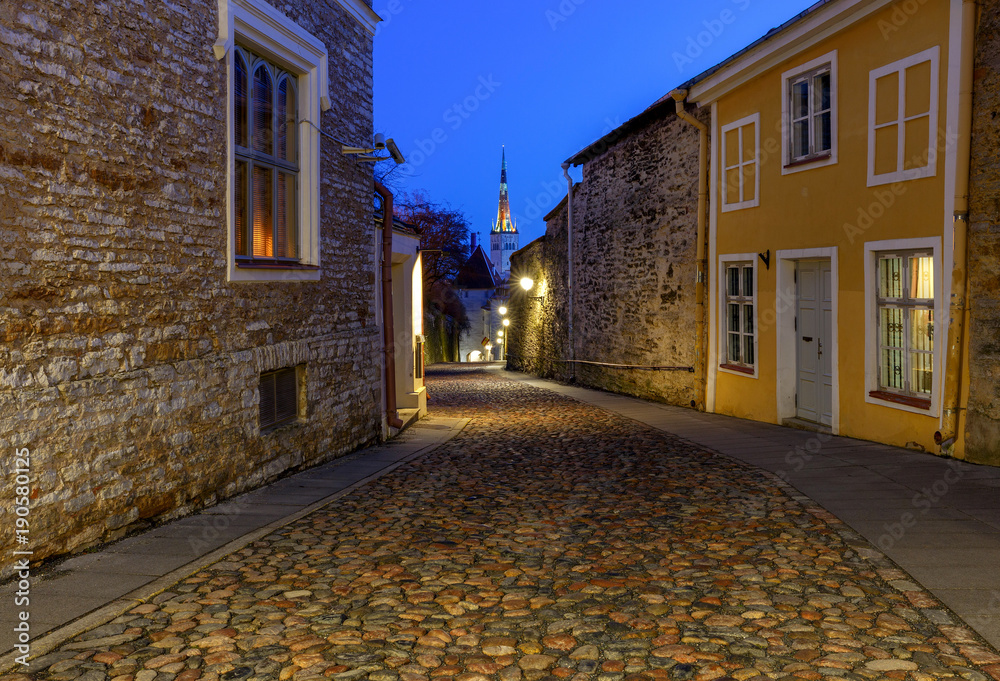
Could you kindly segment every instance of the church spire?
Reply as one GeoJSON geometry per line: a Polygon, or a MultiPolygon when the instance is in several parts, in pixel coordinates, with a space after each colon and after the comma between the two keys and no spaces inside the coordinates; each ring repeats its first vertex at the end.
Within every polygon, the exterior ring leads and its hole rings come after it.
{"type": "Polygon", "coordinates": [[[502,162],[500,192],[498,212],[498,216],[492,230],[493,233],[507,232],[516,233],[517,231],[512,221],[509,202],[507,178],[507,169],[505,157],[505,147],[502,152],[502,162]]]}

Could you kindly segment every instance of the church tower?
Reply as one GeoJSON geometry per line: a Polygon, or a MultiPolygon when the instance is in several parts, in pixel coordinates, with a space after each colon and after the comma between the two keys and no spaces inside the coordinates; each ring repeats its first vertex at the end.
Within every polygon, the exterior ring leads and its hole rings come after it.
{"type": "Polygon", "coordinates": [[[510,276],[510,255],[518,249],[519,234],[512,221],[509,202],[507,178],[507,171],[504,148],[502,152],[502,166],[498,216],[491,232],[491,261],[503,280],[508,280],[510,276]]]}

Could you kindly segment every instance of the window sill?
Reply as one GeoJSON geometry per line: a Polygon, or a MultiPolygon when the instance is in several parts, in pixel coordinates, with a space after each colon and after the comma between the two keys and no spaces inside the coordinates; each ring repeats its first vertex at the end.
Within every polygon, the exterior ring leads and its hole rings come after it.
{"type": "Polygon", "coordinates": [[[320,266],[302,264],[293,262],[267,261],[245,261],[237,260],[235,264],[237,268],[251,270],[285,270],[318,271],[320,266]]]}
{"type": "Polygon", "coordinates": [[[831,151],[801,159],[785,164],[784,168],[787,169],[800,168],[811,164],[828,161],[832,158],[832,151],[831,151]]]}
{"type": "Polygon", "coordinates": [[[719,368],[727,370],[745,374],[752,376],[755,374],[754,368],[743,366],[727,364],[722,364],[719,368]]]}
{"type": "Polygon", "coordinates": [[[869,393],[869,396],[876,399],[903,405],[919,409],[927,410],[931,410],[931,400],[876,390],[869,393]]]}

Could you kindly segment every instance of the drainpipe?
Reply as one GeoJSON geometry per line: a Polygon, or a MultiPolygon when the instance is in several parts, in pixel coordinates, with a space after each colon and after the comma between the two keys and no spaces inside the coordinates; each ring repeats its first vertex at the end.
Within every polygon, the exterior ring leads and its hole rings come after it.
{"type": "Polygon", "coordinates": [[[963,358],[965,339],[965,318],[967,306],[968,272],[969,184],[970,180],[974,53],[977,11],[977,0],[964,0],[962,10],[962,48],[959,97],[956,186],[955,197],[952,285],[950,307],[950,318],[946,359],[943,409],[941,427],[934,435],[934,440],[944,454],[951,453],[958,436],[959,415],[961,411],[963,358]]]}
{"type": "Polygon", "coordinates": [[[690,115],[685,109],[685,102],[688,92],[680,88],[670,93],[676,103],[676,116],[699,129],[700,144],[699,151],[699,189],[696,246],[697,279],[695,292],[696,322],[695,400],[690,405],[703,412],[706,408],[705,402],[707,365],[705,349],[706,325],[706,312],[705,308],[707,275],[706,235],[707,231],[709,133],[707,125],[690,115]]]}
{"type": "Polygon", "coordinates": [[[382,197],[383,203],[382,236],[382,295],[385,375],[385,402],[388,427],[400,429],[404,425],[398,416],[396,398],[392,283],[392,234],[394,210],[394,201],[393,194],[379,182],[375,180],[375,191],[382,197]]]}
{"type": "MultiPolygon", "coordinates": [[[[567,286],[568,316],[569,361],[573,362],[575,358],[574,331],[573,280],[573,195],[574,183],[569,173],[570,162],[562,163],[563,174],[567,181],[568,186],[567,209],[567,253],[568,263],[567,286]]],[[[575,381],[575,364],[571,363],[569,367],[571,372],[570,381],[575,381]]]]}

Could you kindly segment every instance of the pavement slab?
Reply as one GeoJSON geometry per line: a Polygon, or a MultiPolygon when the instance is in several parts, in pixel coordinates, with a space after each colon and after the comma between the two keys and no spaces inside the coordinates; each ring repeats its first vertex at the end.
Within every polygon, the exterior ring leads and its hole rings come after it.
{"type": "MultiPolygon", "coordinates": [[[[461,434],[327,504],[304,513],[171,582],[125,611],[63,641],[27,669],[0,677],[0,681],[39,679],[102,681],[370,680],[375,681],[657,681],[874,679],[990,681],[1000,679],[1000,653],[869,541],[776,475],[635,420],[477,367],[429,367],[430,406],[435,416],[470,420],[461,434]]],[[[994,623],[988,606],[979,625],[986,631],[994,623]]],[[[959,605],[968,594],[948,594],[959,605]]]]}

